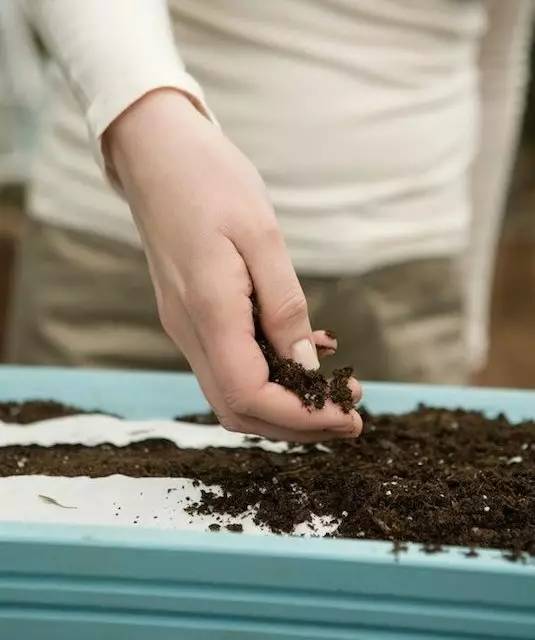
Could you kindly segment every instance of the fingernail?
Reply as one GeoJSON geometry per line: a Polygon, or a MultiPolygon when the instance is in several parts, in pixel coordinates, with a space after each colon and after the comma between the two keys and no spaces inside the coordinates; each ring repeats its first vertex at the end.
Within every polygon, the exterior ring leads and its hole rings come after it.
{"type": "Polygon", "coordinates": [[[316,349],[319,356],[324,357],[331,356],[335,354],[336,350],[333,348],[322,345],[316,345],[316,349]]]}
{"type": "Polygon", "coordinates": [[[314,346],[309,339],[303,339],[293,344],[291,351],[291,356],[293,360],[302,365],[305,369],[309,370],[314,369],[314,370],[319,368],[319,362],[316,350],[314,346]]]}
{"type": "Polygon", "coordinates": [[[338,348],[338,342],[336,338],[329,335],[329,332],[326,331],[324,332],[326,344],[323,346],[328,346],[328,348],[335,350],[339,349],[338,348]]]}

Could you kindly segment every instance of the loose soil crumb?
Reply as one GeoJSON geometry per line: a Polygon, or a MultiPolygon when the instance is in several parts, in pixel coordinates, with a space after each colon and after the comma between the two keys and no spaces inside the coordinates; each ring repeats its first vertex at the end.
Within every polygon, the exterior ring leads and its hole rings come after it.
{"type": "MultiPolygon", "coordinates": [[[[253,299],[253,316],[255,324],[255,337],[268,364],[269,370],[269,380],[281,385],[298,396],[305,407],[310,410],[323,408],[328,399],[339,406],[344,413],[349,413],[355,406],[347,383],[353,372],[351,367],[334,370],[331,382],[319,371],[306,369],[300,364],[290,359],[280,357],[267,339],[261,326],[260,319],[261,313],[257,304],[253,299]]],[[[328,332],[329,337],[335,338],[333,332],[328,332]]]]}
{"type": "Polygon", "coordinates": [[[424,553],[431,555],[432,554],[441,553],[444,549],[442,545],[441,544],[431,543],[424,543],[421,549],[424,553]]]}
{"type": "Polygon", "coordinates": [[[240,524],[228,524],[227,526],[226,524],[226,529],[231,532],[238,533],[242,533],[243,531],[243,526],[240,524]]]}
{"type": "Polygon", "coordinates": [[[405,543],[398,540],[394,540],[393,543],[391,552],[397,557],[402,553],[404,553],[408,551],[408,545],[405,543]]]}
{"type": "Polygon", "coordinates": [[[207,413],[193,414],[187,414],[175,417],[175,421],[179,421],[208,426],[213,424],[214,426],[219,424],[219,419],[213,411],[207,413]]]}
{"type": "MultiPolygon", "coordinates": [[[[527,554],[535,557],[535,422],[528,422],[512,427],[502,415],[490,421],[477,412],[419,407],[416,411],[402,415],[369,415],[364,409],[365,435],[357,440],[338,440],[319,445],[294,446],[285,454],[267,452],[258,448],[242,449],[209,448],[204,450],[180,449],[166,440],[148,440],[119,448],[107,444],[94,447],[63,445],[51,447],[27,446],[0,447],[0,476],[36,474],[97,477],[118,474],[136,477],[187,477],[206,484],[221,486],[222,494],[202,489],[201,500],[189,509],[192,514],[211,514],[215,521],[222,513],[240,518],[254,506],[254,521],[275,533],[291,533],[299,523],[310,521],[312,514],[324,517],[334,526],[330,536],[390,540],[397,545],[407,542],[421,543],[429,551],[448,544],[467,546],[470,558],[480,546],[507,550],[507,558],[517,559],[527,554]]],[[[24,406],[13,413],[22,420],[27,414],[24,406]]],[[[169,500],[176,500],[174,492],[169,491],[169,500]]]]}

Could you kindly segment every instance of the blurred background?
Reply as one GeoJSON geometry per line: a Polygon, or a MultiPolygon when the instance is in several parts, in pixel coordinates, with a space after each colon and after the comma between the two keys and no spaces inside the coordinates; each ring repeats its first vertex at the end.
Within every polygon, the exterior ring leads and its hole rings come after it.
{"type": "MultiPolygon", "coordinates": [[[[535,387],[535,86],[531,82],[521,141],[518,152],[500,243],[493,292],[491,343],[490,359],[486,367],[474,380],[475,384],[497,386],[522,387],[535,387]]],[[[6,62],[10,54],[9,39],[20,37],[20,31],[25,25],[13,22],[0,25],[0,362],[4,354],[6,315],[10,299],[10,286],[18,239],[24,224],[25,184],[29,174],[42,86],[39,64],[29,56],[18,59],[15,66],[19,69],[15,83],[8,72],[6,62]]],[[[531,67],[535,70],[535,47],[531,56],[531,67]]]]}

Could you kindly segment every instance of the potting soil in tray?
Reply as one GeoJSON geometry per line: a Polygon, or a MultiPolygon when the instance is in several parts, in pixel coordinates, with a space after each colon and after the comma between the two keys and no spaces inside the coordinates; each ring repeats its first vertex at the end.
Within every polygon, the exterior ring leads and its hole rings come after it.
{"type": "MultiPolygon", "coordinates": [[[[114,427],[107,426],[107,442],[82,435],[89,423],[107,419],[101,416],[69,418],[22,427],[2,426],[0,442],[0,477],[34,475],[101,478],[115,473],[135,478],[188,479],[195,491],[183,507],[193,520],[201,518],[205,529],[216,530],[232,516],[231,529],[240,531],[240,521],[251,520],[262,529],[278,533],[295,533],[304,522],[308,533],[343,537],[421,542],[429,553],[444,544],[505,549],[514,558],[524,553],[535,556],[535,423],[528,422],[512,427],[502,415],[490,421],[477,413],[421,407],[406,415],[364,415],[365,427],[360,440],[333,441],[318,445],[289,445],[228,433],[216,426],[187,426],[169,421],[158,423],[156,428],[143,428],[144,422],[133,423],[114,419],[114,427]],[[39,441],[36,434],[49,430],[62,439],[60,432],[71,433],[66,441],[90,443],[47,446],[12,444],[14,438],[27,442],[39,441]],[[78,440],[72,440],[72,420],[78,421],[78,440]]],[[[0,419],[14,423],[26,423],[28,415],[36,416],[36,405],[0,405],[0,419]]],[[[73,409],[47,403],[38,412],[39,419],[63,416],[73,409]]],[[[174,499],[176,487],[170,482],[169,501],[174,499]]],[[[207,418],[187,417],[189,421],[211,422],[207,418]]]]}

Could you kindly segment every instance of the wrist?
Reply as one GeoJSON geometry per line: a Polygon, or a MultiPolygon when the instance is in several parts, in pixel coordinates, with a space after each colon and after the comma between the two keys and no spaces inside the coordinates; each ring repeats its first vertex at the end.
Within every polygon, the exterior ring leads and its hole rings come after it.
{"type": "Polygon", "coordinates": [[[107,171],[120,183],[121,171],[130,161],[143,157],[147,145],[160,135],[168,136],[170,131],[186,122],[193,117],[202,117],[188,95],[180,91],[170,88],[161,88],[147,93],[131,105],[124,111],[111,123],[102,136],[102,151],[105,159],[107,171]]]}

